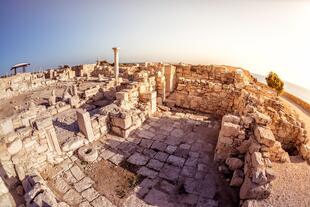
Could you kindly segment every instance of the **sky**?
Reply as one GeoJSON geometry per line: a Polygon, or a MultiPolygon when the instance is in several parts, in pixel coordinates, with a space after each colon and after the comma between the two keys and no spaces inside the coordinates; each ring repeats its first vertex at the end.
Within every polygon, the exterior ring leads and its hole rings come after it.
{"type": "Polygon", "coordinates": [[[113,54],[112,47],[120,47],[120,62],[131,62],[160,61],[174,63],[182,62],[196,64],[222,64],[240,67],[247,69],[254,73],[265,75],[271,70],[277,72],[282,79],[310,89],[309,73],[310,51],[310,1],[302,0],[261,0],[257,1],[247,0],[216,0],[212,1],[204,0],[110,0],[26,0],[0,0],[0,74],[6,74],[12,65],[22,62],[31,62],[31,71],[46,69],[64,64],[75,65],[85,63],[94,63],[98,58],[113,61],[113,54]]]}

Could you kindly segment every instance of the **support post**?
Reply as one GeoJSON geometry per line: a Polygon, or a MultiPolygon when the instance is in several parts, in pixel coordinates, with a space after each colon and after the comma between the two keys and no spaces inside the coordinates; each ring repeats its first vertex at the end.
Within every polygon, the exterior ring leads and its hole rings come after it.
{"type": "Polygon", "coordinates": [[[120,48],[116,47],[112,48],[114,52],[114,66],[115,74],[116,86],[119,82],[119,78],[118,80],[119,72],[119,57],[118,53],[120,48]]]}

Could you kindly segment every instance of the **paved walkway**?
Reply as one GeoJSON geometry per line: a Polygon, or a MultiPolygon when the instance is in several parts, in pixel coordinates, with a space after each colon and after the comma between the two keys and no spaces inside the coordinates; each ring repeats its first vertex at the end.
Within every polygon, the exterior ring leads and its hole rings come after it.
{"type": "MultiPolygon", "coordinates": [[[[126,139],[111,135],[109,135],[98,144],[99,156],[98,161],[102,160],[106,160],[112,163],[116,166],[127,166],[123,163],[129,163],[136,168],[136,173],[144,177],[144,180],[136,186],[120,206],[129,207],[147,207],[151,206],[164,207],[195,207],[238,206],[238,194],[234,189],[230,188],[221,174],[217,172],[217,167],[213,160],[214,149],[216,144],[220,125],[219,120],[213,119],[206,115],[199,115],[180,113],[173,114],[167,113],[165,114],[160,114],[147,120],[140,129],[136,130],[131,137],[126,139]]],[[[111,203],[106,195],[101,195],[95,185],[96,181],[91,179],[83,170],[79,165],[80,160],[67,160],[70,164],[64,164],[61,166],[68,166],[55,176],[50,183],[52,189],[59,194],[60,199],[71,205],[88,206],[116,206],[111,203]]]]}

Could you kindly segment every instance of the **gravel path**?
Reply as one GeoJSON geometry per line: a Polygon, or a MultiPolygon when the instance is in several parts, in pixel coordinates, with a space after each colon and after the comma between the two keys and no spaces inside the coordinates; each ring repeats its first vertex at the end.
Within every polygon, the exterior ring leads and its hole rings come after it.
{"type": "MultiPolygon", "coordinates": [[[[273,163],[273,169],[277,175],[277,179],[273,183],[272,193],[269,198],[258,202],[258,206],[265,207],[280,207],[284,206],[291,207],[305,207],[310,206],[310,165],[305,161],[301,158],[296,156],[297,157],[291,157],[291,163],[273,163]]],[[[282,98],[283,101],[290,107],[298,113],[299,118],[305,122],[305,127],[309,134],[310,130],[310,114],[292,102],[286,99],[282,98]]]]}

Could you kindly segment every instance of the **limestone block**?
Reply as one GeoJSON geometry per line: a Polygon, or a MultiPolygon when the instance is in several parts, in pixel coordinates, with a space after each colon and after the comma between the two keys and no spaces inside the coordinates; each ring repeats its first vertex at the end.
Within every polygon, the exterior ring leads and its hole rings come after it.
{"type": "Polygon", "coordinates": [[[14,129],[12,119],[8,118],[9,119],[5,119],[0,122],[0,135],[5,135],[14,131],[14,129]]]}
{"type": "Polygon", "coordinates": [[[63,144],[62,149],[62,150],[66,152],[69,151],[73,151],[77,149],[82,146],[83,146],[84,142],[84,139],[82,137],[76,136],[78,137],[71,137],[63,144]]]}
{"type": "Polygon", "coordinates": [[[222,125],[220,133],[222,136],[231,137],[231,136],[234,137],[238,136],[240,132],[240,125],[238,125],[228,122],[224,122],[222,125]]]}
{"type": "Polygon", "coordinates": [[[94,135],[93,130],[91,124],[90,114],[88,112],[81,110],[83,109],[79,109],[76,111],[77,115],[77,119],[79,128],[81,132],[85,135],[87,139],[91,142],[94,140],[94,135]]]}
{"type": "Polygon", "coordinates": [[[269,128],[263,127],[258,126],[257,128],[256,126],[254,133],[257,140],[260,143],[270,147],[274,145],[275,141],[276,141],[274,136],[272,132],[269,128]]]}
{"type": "Polygon", "coordinates": [[[131,127],[132,123],[132,119],[131,116],[127,115],[123,118],[119,117],[113,117],[112,115],[111,120],[113,125],[119,127],[123,129],[127,129],[127,128],[131,127]]]}
{"type": "Polygon", "coordinates": [[[228,114],[228,115],[223,116],[222,120],[222,124],[225,122],[229,122],[235,124],[237,124],[237,126],[240,122],[240,117],[228,114]]]}
{"type": "Polygon", "coordinates": [[[271,118],[269,116],[259,112],[260,111],[255,111],[254,116],[254,118],[257,124],[266,125],[270,123],[271,122],[271,118]]]}
{"type": "Polygon", "coordinates": [[[35,123],[38,130],[44,129],[49,127],[53,125],[52,120],[50,117],[48,118],[46,118],[38,119],[35,123]]]}
{"type": "Polygon", "coordinates": [[[228,164],[229,169],[234,171],[235,170],[236,170],[242,167],[243,165],[243,161],[237,158],[227,158],[225,162],[226,164],[227,166],[228,164]]]}
{"type": "Polygon", "coordinates": [[[77,108],[79,106],[79,102],[80,100],[78,96],[73,96],[69,98],[69,102],[71,106],[77,108]]]}
{"type": "Polygon", "coordinates": [[[267,198],[270,194],[271,193],[269,184],[262,185],[258,185],[252,182],[250,178],[247,175],[240,189],[240,194],[239,192],[240,199],[262,199],[267,198]]]}
{"type": "Polygon", "coordinates": [[[54,127],[50,127],[45,130],[46,136],[50,143],[48,144],[50,148],[52,146],[53,151],[57,152],[60,155],[62,152],[60,148],[60,147],[54,127]]]}
{"type": "Polygon", "coordinates": [[[2,178],[1,176],[0,179],[0,196],[2,196],[4,194],[8,193],[9,191],[5,183],[2,178]]]}
{"type": "Polygon", "coordinates": [[[230,186],[236,187],[240,187],[242,185],[243,181],[244,174],[242,170],[238,169],[239,170],[235,170],[233,174],[232,178],[230,182],[230,186]]]}
{"type": "Polygon", "coordinates": [[[266,184],[268,181],[266,174],[265,168],[263,167],[258,167],[260,168],[256,168],[252,170],[252,182],[253,182],[260,185],[266,184]]]}
{"type": "Polygon", "coordinates": [[[12,155],[13,155],[19,152],[22,148],[23,144],[21,140],[20,139],[16,139],[16,140],[9,144],[8,143],[7,149],[9,154],[12,155]]]}
{"type": "Polygon", "coordinates": [[[259,152],[255,152],[251,154],[251,163],[253,167],[253,168],[257,168],[263,166],[264,166],[264,162],[262,156],[263,155],[259,152]]]}

